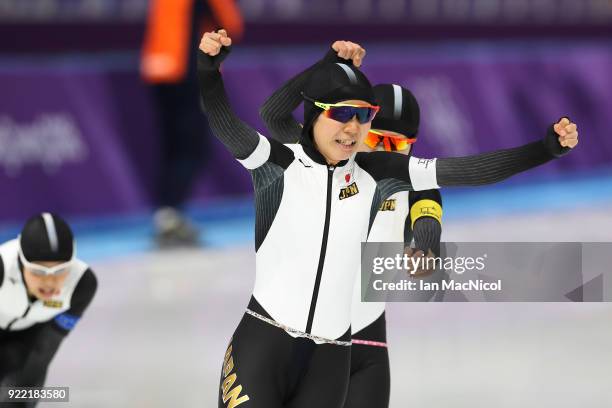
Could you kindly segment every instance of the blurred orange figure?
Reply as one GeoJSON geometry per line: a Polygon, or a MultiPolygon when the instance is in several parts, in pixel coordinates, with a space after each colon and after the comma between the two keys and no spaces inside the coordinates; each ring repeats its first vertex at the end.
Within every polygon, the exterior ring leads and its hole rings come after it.
{"type": "Polygon", "coordinates": [[[218,27],[224,27],[234,40],[238,40],[242,36],[244,29],[242,17],[234,0],[151,0],[144,43],[141,70],[144,80],[150,83],[175,83],[184,80],[187,73],[187,66],[190,59],[188,53],[193,52],[194,37],[198,41],[203,32],[213,30],[218,27]],[[193,32],[194,21],[199,29],[197,33],[193,32]]]}
{"type": "Polygon", "coordinates": [[[240,38],[244,30],[243,19],[234,0],[151,0],[144,39],[141,62],[141,74],[144,81],[150,85],[157,115],[161,138],[160,166],[157,181],[155,224],[157,242],[161,247],[191,245],[198,244],[198,232],[182,214],[181,209],[190,194],[198,172],[205,160],[205,144],[210,132],[206,118],[200,109],[196,71],[195,54],[202,32],[223,26],[235,38],[240,38]]]}

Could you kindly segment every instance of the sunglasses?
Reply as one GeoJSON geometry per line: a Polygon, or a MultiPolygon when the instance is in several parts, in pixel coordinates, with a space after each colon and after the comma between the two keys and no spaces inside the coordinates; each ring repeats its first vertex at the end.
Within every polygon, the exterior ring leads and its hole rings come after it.
{"type": "Polygon", "coordinates": [[[409,138],[395,134],[393,134],[379,130],[371,129],[364,140],[365,145],[374,150],[382,141],[385,151],[404,151],[412,144],[416,142],[417,138],[409,138]]]}
{"type": "Polygon", "coordinates": [[[320,102],[308,97],[302,93],[302,96],[307,100],[311,102],[316,106],[322,109],[325,117],[329,118],[342,123],[347,123],[355,116],[360,124],[371,122],[380,108],[379,106],[371,105],[361,105],[342,103],[326,103],[320,102]]]}
{"type": "Polygon", "coordinates": [[[72,258],[68,261],[52,267],[46,267],[42,265],[30,262],[26,259],[21,248],[19,248],[19,258],[22,264],[30,270],[33,274],[37,276],[60,275],[72,266],[75,258],[76,248],[73,249],[73,254],[72,258]]]}

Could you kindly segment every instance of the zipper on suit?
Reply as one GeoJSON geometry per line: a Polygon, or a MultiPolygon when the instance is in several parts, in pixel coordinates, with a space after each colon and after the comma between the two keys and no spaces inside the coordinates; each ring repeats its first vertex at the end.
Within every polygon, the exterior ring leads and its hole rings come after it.
{"type": "Polygon", "coordinates": [[[326,253],[329,230],[331,207],[331,199],[333,176],[335,168],[334,166],[328,166],[327,181],[326,211],[325,216],[324,231],[323,231],[321,248],[316,278],[311,301],[307,323],[305,332],[310,334],[312,328],[318,295],[319,291],[326,253]]]}

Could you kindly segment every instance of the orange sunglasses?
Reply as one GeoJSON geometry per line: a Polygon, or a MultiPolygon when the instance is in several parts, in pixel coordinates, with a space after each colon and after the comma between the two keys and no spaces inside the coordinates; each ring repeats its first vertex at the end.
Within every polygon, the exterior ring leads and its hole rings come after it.
{"type": "Polygon", "coordinates": [[[409,138],[395,134],[393,134],[380,130],[370,129],[364,141],[365,145],[374,150],[382,141],[385,151],[401,151],[406,150],[408,146],[416,142],[417,138],[409,138]]]}

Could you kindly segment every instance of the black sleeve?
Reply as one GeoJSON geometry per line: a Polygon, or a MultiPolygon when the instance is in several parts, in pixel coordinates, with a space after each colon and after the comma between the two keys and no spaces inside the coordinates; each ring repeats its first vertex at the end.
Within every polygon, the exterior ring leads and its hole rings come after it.
{"type": "Polygon", "coordinates": [[[71,299],[70,309],[54,318],[54,326],[60,333],[67,334],[76,324],[90,304],[97,290],[97,278],[91,269],[87,269],[76,286],[71,299]]]}
{"type": "Polygon", "coordinates": [[[451,158],[439,158],[436,163],[437,179],[438,185],[442,187],[453,186],[475,186],[495,183],[506,179],[514,175],[546,163],[555,157],[546,150],[543,141],[538,141],[516,148],[500,150],[494,152],[471,156],[451,158]]]}
{"type": "MultiPolygon", "coordinates": [[[[421,250],[426,254],[430,248],[436,256],[440,254],[441,224],[435,217],[424,215],[416,219],[412,227],[412,215],[410,213],[408,222],[412,228],[416,248],[421,250]]],[[[412,209],[413,205],[422,200],[431,200],[437,202],[442,208],[442,198],[439,190],[433,189],[429,190],[415,192],[411,191],[409,195],[410,208],[412,209]]]]}
{"type": "MultiPolygon", "coordinates": [[[[543,164],[555,158],[567,154],[571,149],[559,146],[556,134],[551,126],[548,130],[545,139],[514,148],[501,150],[472,156],[449,158],[441,158],[436,160],[436,182],[440,187],[459,186],[475,186],[496,183],[519,173],[543,164]]],[[[418,159],[389,152],[374,152],[370,153],[357,153],[356,162],[378,181],[385,179],[397,179],[412,184],[410,171],[408,169],[411,158],[422,163],[423,168],[429,167],[433,161],[428,159],[418,159]]]]}
{"type": "Polygon", "coordinates": [[[566,155],[572,150],[568,147],[562,147],[558,141],[558,137],[552,124],[547,130],[543,140],[534,142],[515,148],[499,150],[494,152],[471,156],[455,158],[438,159],[436,165],[438,186],[480,185],[496,183],[519,173],[541,165],[553,159],[566,155]]]}
{"type": "Polygon", "coordinates": [[[263,121],[270,132],[271,137],[283,143],[294,143],[298,141],[300,137],[302,129],[302,125],[293,117],[292,113],[301,103],[303,99],[301,93],[307,83],[312,72],[325,63],[341,62],[351,64],[351,60],[345,60],[337,56],[336,50],[330,49],[322,60],[292,78],[283,85],[270,96],[264,103],[260,109],[260,115],[263,121]]]}
{"type": "MultiPolygon", "coordinates": [[[[250,156],[258,146],[260,139],[259,133],[246,124],[235,115],[231,109],[224,87],[222,77],[218,68],[219,62],[215,59],[198,50],[198,76],[203,108],[208,118],[210,126],[216,136],[228,149],[236,159],[243,160],[250,156]]],[[[285,168],[294,158],[293,151],[282,144],[271,140],[268,160],[285,168]]]]}
{"type": "Polygon", "coordinates": [[[93,272],[89,267],[85,272],[79,281],[73,293],[71,301],[71,308],[66,312],[74,316],[82,317],[85,311],[91,302],[97,290],[98,285],[97,278],[93,272]]]}
{"type": "Polygon", "coordinates": [[[216,59],[199,50],[197,52],[198,76],[203,108],[208,118],[210,126],[217,138],[225,145],[236,159],[246,159],[256,148],[260,139],[257,132],[237,117],[231,109],[225,90],[221,74],[218,68],[216,59]]]}
{"type": "Polygon", "coordinates": [[[410,246],[413,239],[413,235],[411,219],[409,212],[404,222],[404,247],[408,247],[410,246]]]}

